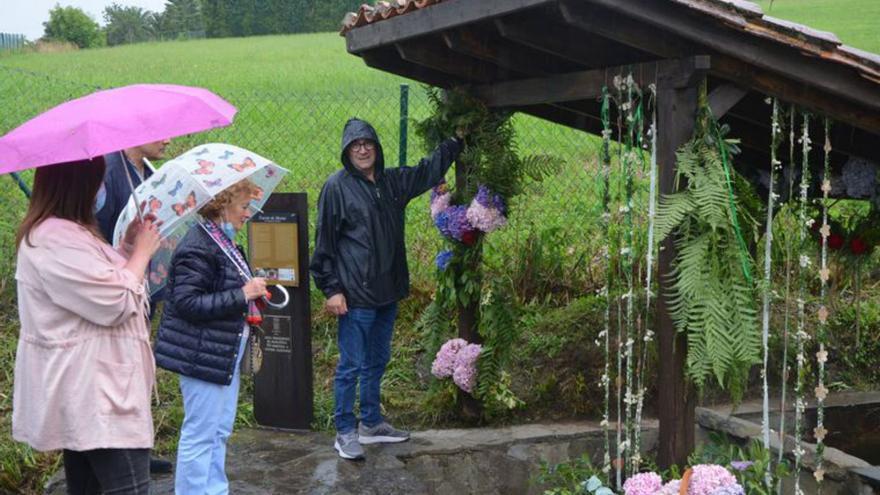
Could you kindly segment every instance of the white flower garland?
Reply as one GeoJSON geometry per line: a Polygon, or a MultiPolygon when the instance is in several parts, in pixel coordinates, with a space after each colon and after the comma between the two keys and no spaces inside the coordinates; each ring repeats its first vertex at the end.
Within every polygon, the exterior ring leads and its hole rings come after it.
{"type": "Polygon", "coordinates": [[[803,495],[800,483],[800,474],[802,467],[802,459],[804,452],[801,439],[804,413],[806,405],[803,393],[803,382],[804,366],[806,362],[805,349],[805,343],[809,338],[806,329],[805,313],[807,276],[808,272],[806,269],[810,263],[805,250],[808,223],[807,212],[808,195],[810,180],[809,157],[810,146],[809,127],[809,114],[804,114],[803,118],[801,142],[802,148],[802,171],[800,189],[799,237],[801,245],[798,295],[797,304],[797,317],[796,350],[797,373],[795,384],[795,448],[794,452],[795,460],[795,467],[794,471],[796,495],[803,495]]]}
{"type": "MultiPolygon", "coordinates": [[[[762,373],[763,383],[763,401],[762,432],[764,447],[769,453],[770,445],[768,368],[771,294],[772,260],[772,231],[775,200],[777,196],[775,192],[775,182],[776,172],[781,169],[781,163],[777,158],[777,153],[781,132],[778,116],[779,112],[779,100],[773,99],[771,134],[771,159],[765,240],[764,267],[764,282],[762,331],[763,361],[762,373]]],[[[769,463],[766,467],[765,482],[769,490],[771,482],[771,467],[769,463]]]]}
{"type": "Polygon", "coordinates": [[[827,239],[830,234],[830,226],[828,222],[828,200],[831,189],[830,172],[830,153],[832,149],[830,141],[830,124],[828,118],[825,118],[824,125],[825,136],[823,178],[821,189],[823,194],[822,203],[822,226],[820,230],[821,240],[821,267],[819,272],[820,284],[820,306],[818,311],[817,340],[820,350],[816,353],[818,382],[815,392],[817,403],[817,424],[813,432],[816,440],[816,469],[813,474],[819,486],[818,490],[821,494],[821,484],[824,478],[824,441],[827,431],[824,427],[824,404],[828,391],[825,385],[825,365],[828,354],[825,346],[827,329],[828,310],[826,305],[829,271],[827,263],[828,251],[827,239]]]}

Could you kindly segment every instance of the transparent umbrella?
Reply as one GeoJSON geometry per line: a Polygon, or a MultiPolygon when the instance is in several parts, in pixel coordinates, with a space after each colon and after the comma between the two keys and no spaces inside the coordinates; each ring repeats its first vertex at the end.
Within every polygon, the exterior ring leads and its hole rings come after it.
{"type": "Polygon", "coordinates": [[[149,277],[151,293],[155,293],[165,285],[172,256],[175,248],[189,229],[201,220],[198,210],[223,190],[244,179],[248,179],[260,189],[260,193],[252,201],[253,209],[259,210],[284,177],[288,170],[259,155],[248,150],[227,144],[212,143],[198,146],[167,162],[150,178],[137,187],[128,204],[118,219],[113,236],[113,244],[118,247],[130,222],[137,217],[139,211],[134,198],[141,198],[145,214],[153,214],[162,223],[160,227],[161,246],[152,259],[149,277]]]}

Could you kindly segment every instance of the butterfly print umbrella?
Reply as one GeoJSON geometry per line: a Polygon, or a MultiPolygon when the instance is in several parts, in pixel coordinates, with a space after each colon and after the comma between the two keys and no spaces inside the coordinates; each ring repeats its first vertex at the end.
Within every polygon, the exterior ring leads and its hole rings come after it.
{"type": "Polygon", "coordinates": [[[140,198],[144,203],[144,213],[152,213],[162,223],[160,227],[161,247],[151,260],[150,290],[153,294],[164,286],[168,268],[174,250],[187,231],[201,219],[197,212],[217,194],[241,180],[248,179],[258,187],[261,192],[252,201],[253,209],[259,210],[288,171],[265,158],[245,149],[226,144],[205,144],[194,148],[167,162],[138,187],[117,221],[112,242],[118,247],[128,225],[138,214],[134,197],[140,198]]]}

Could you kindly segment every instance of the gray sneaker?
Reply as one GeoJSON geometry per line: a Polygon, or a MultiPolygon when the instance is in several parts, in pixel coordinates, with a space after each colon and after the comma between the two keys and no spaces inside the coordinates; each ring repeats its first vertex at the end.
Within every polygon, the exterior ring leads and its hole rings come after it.
{"type": "Polygon", "coordinates": [[[364,459],[364,451],[358,439],[358,434],[355,430],[347,433],[337,433],[334,446],[340,457],[351,460],[364,459]]]}
{"type": "Polygon", "coordinates": [[[409,432],[395,428],[385,421],[372,427],[367,427],[360,423],[358,428],[359,440],[361,444],[390,443],[397,443],[409,440],[410,436],[409,432]]]}

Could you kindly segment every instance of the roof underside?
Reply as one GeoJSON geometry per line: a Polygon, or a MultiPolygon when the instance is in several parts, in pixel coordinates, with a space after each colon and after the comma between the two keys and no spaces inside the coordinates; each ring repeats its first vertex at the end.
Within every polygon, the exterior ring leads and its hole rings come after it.
{"type": "MultiPolygon", "coordinates": [[[[832,134],[832,165],[838,167],[853,155],[880,163],[880,147],[874,145],[880,135],[880,57],[841,44],[835,35],[765,16],[757,5],[738,0],[400,0],[394,4],[380,3],[376,8],[366,7],[346,17],[343,30],[349,52],[362,57],[368,66],[441,87],[472,85],[480,94],[493,95],[508,83],[533,80],[536,84],[547,81],[576,86],[578,72],[603,69],[611,79],[628,65],[703,55],[709,55],[708,81],[716,113],[726,112],[721,119],[743,143],[739,169],[753,176],[769,164],[771,107],[763,101],[769,95],[834,119],[832,134]]],[[[518,104],[536,96],[520,88],[523,98],[503,99],[510,108],[595,134],[601,132],[600,105],[595,98],[576,100],[563,96],[518,104]]],[[[813,136],[822,136],[820,119],[814,119],[813,136]]],[[[821,163],[822,146],[814,146],[814,163],[821,163]]]]}

